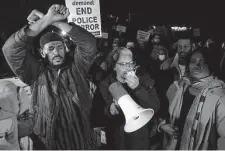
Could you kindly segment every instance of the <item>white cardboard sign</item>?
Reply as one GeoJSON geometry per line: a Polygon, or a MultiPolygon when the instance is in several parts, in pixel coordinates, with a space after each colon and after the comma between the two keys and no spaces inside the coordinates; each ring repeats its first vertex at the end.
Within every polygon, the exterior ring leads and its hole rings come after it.
{"type": "Polygon", "coordinates": [[[69,22],[73,22],[78,25],[90,32],[95,36],[98,37],[102,36],[101,27],[101,22],[100,5],[99,0],[65,0],[67,8],[68,6],[70,13],[69,17],[68,15],[68,20],[69,22]]]}

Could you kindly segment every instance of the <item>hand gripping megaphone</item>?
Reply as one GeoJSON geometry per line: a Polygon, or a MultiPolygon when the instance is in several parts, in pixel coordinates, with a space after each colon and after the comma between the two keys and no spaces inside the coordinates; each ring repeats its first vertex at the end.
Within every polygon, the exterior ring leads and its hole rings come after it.
{"type": "Polygon", "coordinates": [[[134,101],[123,87],[119,82],[114,82],[109,86],[109,90],[113,97],[118,103],[120,107],[124,114],[126,122],[125,124],[124,131],[128,133],[133,132],[139,129],[149,122],[152,117],[154,114],[154,110],[149,108],[147,109],[145,109],[140,106],[134,101]]]}

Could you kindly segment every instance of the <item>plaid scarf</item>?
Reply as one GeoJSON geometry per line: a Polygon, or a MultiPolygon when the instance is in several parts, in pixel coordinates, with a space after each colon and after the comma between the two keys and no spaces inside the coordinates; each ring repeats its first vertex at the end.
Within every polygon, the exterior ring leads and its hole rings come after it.
{"type": "Polygon", "coordinates": [[[192,81],[188,84],[191,84],[191,86],[200,90],[202,90],[200,92],[195,98],[187,116],[187,118],[183,129],[183,133],[182,135],[180,149],[182,150],[186,150],[186,149],[190,150],[195,149],[195,138],[197,130],[197,128],[200,120],[203,104],[204,106],[205,98],[206,96],[209,91],[210,90],[219,87],[223,87],[223,82],[217,79],[212,76],[209,76],[209,77],[202,79],[199,81],[192,81]]]}

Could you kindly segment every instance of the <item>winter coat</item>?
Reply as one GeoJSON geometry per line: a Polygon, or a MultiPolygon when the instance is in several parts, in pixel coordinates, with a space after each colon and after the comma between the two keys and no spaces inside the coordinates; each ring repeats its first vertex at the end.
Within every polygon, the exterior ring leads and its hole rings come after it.
{"type": "MultiPolygon", "coordinates": [[[[115,76],[111,75],[110,76],[100,83],[100,90],[102,95],[105,102],[105,106],[104,111],[106,118],[106,133],[107,137],[108,149],[149,149],[149,126],[148,124],[136,131],[131,133],[126,133],[124,132],[124,128],[125,118],[121,110],[119,110],[119,115],[111,115],[110,110],[110,106],[113,102],[113,98],[108,89],[110,85],[111,84],[116,81],[115,76]]],[[[156,112],[157,112],[160,106],[159,100],[154,87],[153,88],[154,82],[150,77],[145,74],[146,75],[138,75],[140,83],[138,87],[133,90],[124,84],[123,85],[123,86],[131,97],[132,97],[134,101],[142,107],[145,108],[151,108],[156,112]]]]}
{"type": "MultiPolygon", "coordinates": [[[[225,90],[220,88],[212,88],[207,94],[205,98],[205,102],[203,106],[198,128],[197,127],[197,132],[195,138],[195,150],[224,150],[225,148],[225,117],[225,90]]],[[[187,89],[187,85],[184,84],[179,86],[176,80],[170,87],[167,92],[167,96],[169,101],[170,107],[174,104],[178,104],[179,106],[179,102],[173,102],[176,94],[179,91],[183,88],[183,92],[187,89]]],[[[175,111],[175,107],[170,109],[175,111]]]]}
{"type": "Polygon", "coordinates": [[[56,68],[49,65],[42,61],[37,61],[31,52],[35,49],[34,44],[35,37],[28,36],[26,32],[27,26],[12,34],[3,46],[3,52],[7,61],[14,72],[23,82],[31,86],[32,92],[32,112],[35,121],[34,132],[44,144],[46,149],[93,149],[91,137],[92,133],[90,128],[89,113],[92,105],[87,78],[88,71],[92,64],[97,51],[96,46],[96,40],[93,35],[77,25],[73,24],[72,30],[67,33],[72,39],[73,43],[77,45],[76,49],[71,51],[73,56],[68,55],[64,64],[56,68]]]}

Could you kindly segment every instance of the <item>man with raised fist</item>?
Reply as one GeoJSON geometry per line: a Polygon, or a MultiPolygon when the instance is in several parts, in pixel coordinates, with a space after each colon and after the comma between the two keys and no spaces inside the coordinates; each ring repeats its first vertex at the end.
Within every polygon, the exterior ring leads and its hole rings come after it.
{"type": "Polygon", "coordinates": [[[63,22],[69,15],[69,10],[65,6],[56,4],[51,6],[46,15],[36,10],[32,11],[28,18],[28,25],[11,35],[11,36],[6,42],[3,47],[3,52],[6,59],[11,68],[18,77],[25,83],[31,86],[32,90],[32,106],[31,113],[33,114],[35,123],[33,129],[34,133],[44,145],[44,149],[55,149],[60,150],[71,149],[95,149],[95,140],[90,125],[90,110],[92,106],[91,98],[87,78],[88,71],[92,64],[97,51],[96,46],[96,40],[92,34],[80,27],[74,24],[70,24],[63,22]],[[75,46],[73,50],[69,50],[63,39],[58,33],[52,32],[46,32],[48,27],[52,25],[64,31],[70,38],[75,46]],[[40,37],[39,41],[42,60],[36,60],[34,55],[32,53],[35,49],[34,40],[40,37]]]}

